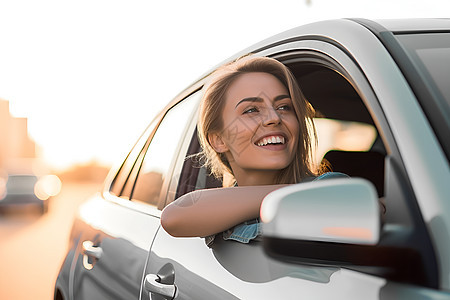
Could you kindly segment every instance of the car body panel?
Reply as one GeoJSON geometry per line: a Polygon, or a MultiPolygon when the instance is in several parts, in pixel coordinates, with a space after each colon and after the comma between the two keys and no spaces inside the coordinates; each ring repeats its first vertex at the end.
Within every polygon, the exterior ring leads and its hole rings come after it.
{"type": "MultiPolygon", "coordinates": [[[[168,262],[174,265],[175,273],[175,282],[178,292],[176,299],[282,299],[293,297],[293,289],[295,285],[295,298],[329,299],[330,295],[339,295],[340,299],[346,299],[350,297],[370,299],[378,299],[379,289],[386,284],[384,279],[368,275],[356,276],[353,271],[333,267],[303,266],[291,265],[267,258],[262,249],[261,243],[243,244],[235,242],[223,241],[219,236],[212,249],[206,247],[204,240],[199,238],[175,238],[160,229],[153,245],[146,272],[148,274],[155,274],[168,262]],[[352,281],[351,285],[343,284],[352,281]],[[194,252],[196,259],[192,259],[194,252]]],[[[143,291],[142,299],[149,299],[147,294],[143,291]]]]}
{"type": "Polygon", "coordinates": [[[104,198],[99,194],[89,200],[81,206],[72,235],[76,240],[69,252],[73,253],[73,261],[67,260],[59,277],[69,277],[69,291],[70,299],[135,299],[139,297],[142,275],[152,240],[159,226],[159,218],[150,215],[131,208],[126,208],[104,198]],[[82,245],[86,241],[91,241],[96,247],[100,247],[103,252],[99,259],[90,258],[83,252],[82,245]]]}

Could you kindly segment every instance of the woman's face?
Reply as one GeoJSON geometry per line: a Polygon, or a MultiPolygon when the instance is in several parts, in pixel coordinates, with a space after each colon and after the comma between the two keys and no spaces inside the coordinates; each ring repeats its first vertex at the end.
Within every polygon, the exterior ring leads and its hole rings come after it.
{"type": "Polygon", "coordinates": [[[278,171],[287,167],[293,160],[297,146],[299,134],[299,125],[289,93],[285,86],[274,76],[268,73],[256,72],[241,75],[231,84],[226,94],[223,115],[223,129],[216,137],[216,141],[223,148],[215,149],[226,154],[239,185],[244,185],[247,178],[253,184],[271,184],[278,171]]]}

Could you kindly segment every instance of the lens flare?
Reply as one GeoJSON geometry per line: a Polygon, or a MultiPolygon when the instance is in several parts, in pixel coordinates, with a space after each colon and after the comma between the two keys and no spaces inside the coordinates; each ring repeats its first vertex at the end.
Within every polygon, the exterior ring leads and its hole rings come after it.
{"type": "Polygon", "coordinates": [[[61,189],[62,184],[61,181],[58,176],[54,175],[46,175],[39,179],[34,188],[35,195],[40,199],[42,200],[46,200],[53,196],[54,196],[58,195],[61,189]]]}

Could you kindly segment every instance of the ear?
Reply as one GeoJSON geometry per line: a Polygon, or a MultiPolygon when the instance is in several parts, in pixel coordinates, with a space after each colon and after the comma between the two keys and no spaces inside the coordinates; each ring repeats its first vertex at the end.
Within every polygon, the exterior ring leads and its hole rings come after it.
{"type": "Polygon", "coordinates": [[[221,136],[215,133],[213,133],[208,135],[208,140],[210,144],[215,151],[219,153],[224,153],[230,150],[224,142],[221,136]]]}

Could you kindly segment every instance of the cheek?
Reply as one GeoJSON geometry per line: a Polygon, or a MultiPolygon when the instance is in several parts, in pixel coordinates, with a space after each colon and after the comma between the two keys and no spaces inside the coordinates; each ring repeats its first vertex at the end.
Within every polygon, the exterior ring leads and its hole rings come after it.
{"type": "Polygon", "coordinates": [[[298,139],[299,137],[300,129],[300,125],[296,117],[294,116],[289,116],[289,117],[285,119],[285,123],[291,133],[294,138],[298,139]]]}
{"type": "Polygon", "coordinates": [[[252,141],[252,137],[254,133],[249,127],[244,124],[239,122],[235,122],[226,127],[222,132],[223,140],[231,151],[233,153],[239,153],[245,150],[249,145],[252,141]]]}

